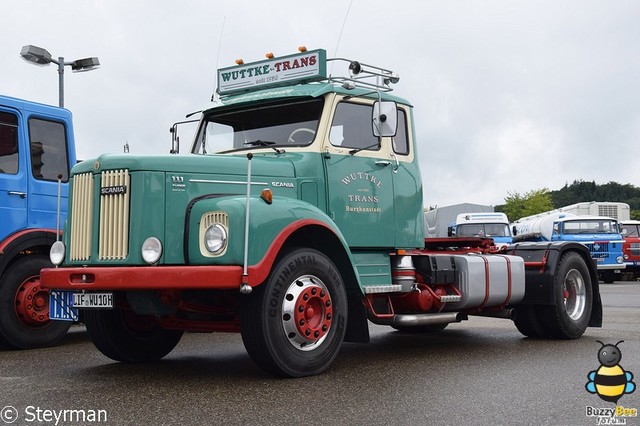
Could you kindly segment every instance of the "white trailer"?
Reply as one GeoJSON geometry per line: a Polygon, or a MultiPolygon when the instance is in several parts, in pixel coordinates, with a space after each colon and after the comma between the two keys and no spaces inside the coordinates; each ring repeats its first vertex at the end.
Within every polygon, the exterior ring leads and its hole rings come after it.
{"type": "Polygon", "coordinates": [[[619,202],[600,202],[592,201],[590,202],[582,202],[563,207],[558,209],[559,212],[562,212],[574,214],[578,216],[601,216],[610,217],[621,221],[626,220],[630,220],[630,207],[627,203],[619,202]]]}

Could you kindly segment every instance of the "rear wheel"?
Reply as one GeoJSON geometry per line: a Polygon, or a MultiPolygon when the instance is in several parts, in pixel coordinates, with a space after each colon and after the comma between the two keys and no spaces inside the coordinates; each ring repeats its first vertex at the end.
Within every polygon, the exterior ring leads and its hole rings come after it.
{"type": "Polygon", "coordinates": [[[591,314],[593,299],[593,292],[590,274],[583,258],[578,253],[570,252],[562,256],[556,271],[554,281],[555,303],[550,306],[541,306],[537,313],[544,336],[559,339],[574,339],[580,337],[585,331],[588,325],[591,314]]]}
{"type": "Polygon", "coordinates": [[[159,360],[171,352],[180,340],[183,332],[161,328],[153,316],[139,315],[128,309],[120,308],[109,310],[83,310],[84,320],[88,333],[97,349],[106,356],[117,361],[133,363],[159,360]]]}
{"type": "Polygon", "coordinates": [[[40,286],[40,269],[53,267],[47,256],[34,254],[17,259],[5,272],[0,289],[0,341],[7,347],[21,349],[26,349],[50,346],[55,344],[65,336],[72,323],[64,321],[53,321],[49,319],[49,291],[40,286]]]}
{"type": "Polygon", "coordinates": [[[347,299],[341,276],[333,262],[320,251],[309,249],[295,249],[285,254],[276,264],[266,281],[244,298],[241,313],[241,333],[244,344],[253,361],[265,370],[281,376],[298,377],[318,374],[327,369],[339,351],[346,330],[347,310],[347,299]]]}
{"type": "Polygon", "coordinates": [[[536,306],[530,305],[521,305],[516,308],[516,315],[514,319],[514,323],[519,331],[525,336],[533,338],[538,338],[543,337],[543,334],[540,323],[537,316],[536,306]]]}

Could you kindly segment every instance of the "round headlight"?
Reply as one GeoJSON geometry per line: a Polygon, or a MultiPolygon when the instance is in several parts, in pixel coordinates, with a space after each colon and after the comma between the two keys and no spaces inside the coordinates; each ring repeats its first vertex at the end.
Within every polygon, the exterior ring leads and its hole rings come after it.
{"type": "Polygon", "coordinates": [[[218,254],[223,251],[226,245],[227,239],[227,232],[225,227],[222,224],[216,223],[207,228],[205,232],[204,238],[205,246],[210,253],[214,254],[218,254]]]}
{"type": "Polygon", "coordinates": [[[63,241],[55,241],[50,250],[50,260],[55,266],[59,266],[63,262],[65,255],[65,247],[63,241]]]}
{"type": "Polygon", "coordinates": [[[620,264],[624,262],[622,261],[624,261],[622,256],[618,256],[616,259],[617,263],[621,263],[620,264]]]}
{"type": "Polygon", "coordinates": [[[156,263],[160,258],[162,254],[162,244],[158,238],[154,237],[148,237],[144,242],[141,249],[141,253],[143,258],[147,263],[152,264],[156,263]]]}

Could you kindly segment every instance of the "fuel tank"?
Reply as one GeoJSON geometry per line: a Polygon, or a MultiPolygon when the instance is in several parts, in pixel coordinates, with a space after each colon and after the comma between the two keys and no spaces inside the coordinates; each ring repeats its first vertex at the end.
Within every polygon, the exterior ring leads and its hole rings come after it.
{"type": "Polygon", "coordinates": [[[460,301],[446,303],[442,311],[460,311],[468,309],[496,306],[519,303],[523,298],[525,293],[525,271],[523,258],[516,256],[493,254],[473,254],[439,255],[419,256],[414,262],[417,271],[423,275],[428,283],[432,285],[452,285],[456,287],[461,295],[460,301]],[[440,272],[438,268],[446,268],[440,272]]]}

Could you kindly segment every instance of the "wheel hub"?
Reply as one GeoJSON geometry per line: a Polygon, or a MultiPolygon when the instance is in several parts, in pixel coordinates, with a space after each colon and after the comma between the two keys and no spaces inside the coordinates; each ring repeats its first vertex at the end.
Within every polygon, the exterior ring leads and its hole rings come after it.
{"type": "Polygon", "coordinates": [[[14,300],[14,306],[17,316],[25,325],[33,327],[41,327],[49,323],[49,292],[41,287],[40,283],[39,276],[34,276],[26,279],[18,288],[14,300]]]}
{"type": "Polygon", "coordinates": [[[333,304],[329,293],[323,282],[315,276],[307,275],[300,277],[289,286],[285,295],[282,308],[282,324],[290,343],[296,348],[304,351],[313,349],[322,343],[331,328],[333,317],[333,304]]]}
{"type": "Polygon", "coordinates": [[[586,307],[586,290],[584,278],[580,272],[574,269],[570,271],[565,277],[563,294],[565,310],[570,318],[574,320],[581,318],[586,307]]]}

